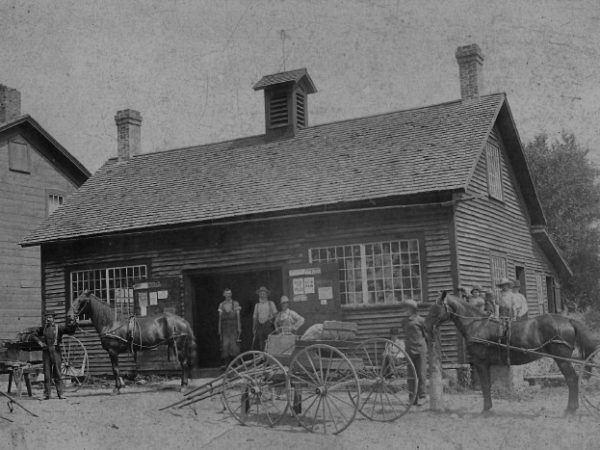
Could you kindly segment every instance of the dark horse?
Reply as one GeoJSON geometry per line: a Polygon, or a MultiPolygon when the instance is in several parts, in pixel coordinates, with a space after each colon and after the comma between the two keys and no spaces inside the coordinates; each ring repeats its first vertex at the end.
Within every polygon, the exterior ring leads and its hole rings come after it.
{"type": "Polygon", "coordinates": [[[77,317],[83,313],[87,314],[99,335],[102,346],[109,354],[115,379],[115,386],[114,393],[119,393],[124,384],[119,374],[118,358],[120,353],[150,350],[162,345],[167,345],[169,349],[177,355],[181,368],[181,390],[187,386],[190,373],[196,354],[196,346],[194,334],[190,325],[185,319],[170,313],[164,313],[155,316],[141,317],[133,317],[129,319],[119,320],[114,320],[114,310],[105,302],[88,292],[84,292],[73,303],[69,312],[77,317]]]}
{"type": "Polygon", "coordinates": [[[574,413],[578,406],[578,376],[569,359],[573,357],[574,349],[578,348],[583,359],[590,355],[598,345],[581,322],[560,315],[544,314],[531,319],[511,322],[510,327],[457,297],[443,292],[439,303],[433,304],[425,321],[429,329],[451,319],[466,341],[468,355],[479,376],[484,400],[484,413],[492,408],[490,369],[490,365],[523,365],[547,355],[554,359],[565,379],[569,390],[569,396],[566,413],[574,413]],[[516,349],[527,349],[536,353],[520,351],[516,349]]]}

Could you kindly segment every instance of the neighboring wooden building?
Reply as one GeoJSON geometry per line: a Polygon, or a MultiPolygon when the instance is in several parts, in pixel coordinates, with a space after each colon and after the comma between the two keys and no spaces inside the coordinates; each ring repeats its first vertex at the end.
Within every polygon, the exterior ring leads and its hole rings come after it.
{"type": "MultiPolygon", "coordinates": [[[[409,297],[423,302],[423,312],[442,290],[453,290],[460,284],[481,284],[491,289],[502,276],[518,276],[523,282],[533,315],[543,310],[550,299],[558,298],[557,273],[570,270],[545,232],[545,219],[534,189],[505,94],[479,95],[482,59],[477,45],[458,49],[462,99],[448,103],[308,127],[307,96],[317,90],[305,69],[266,76],[254,88],[265,91],[266,131],[264,135],[155,153],[139,154],[140,114],[130,110],[117,113],[119,157],[109,161],[54,215],[22,242],[26,246],[41,245],[46,308],[63,313],[81,290],[88,288],[115,306],[115,314],[168,309],[189,318],[197,335],[201,366],[218,365],[217,308],[223,288],[230,287],[243,308],[243,348],[251,344],[251,316],[257,286],[268,285],[276,302],[283,293],[293,299],[292,308],[309,317],[308,323],[334,317],[358,323],[360,337],[386,336],[402,317],[398,302],[409,297]]],[[[453,326],[443,330],[444,355],[448,364],[463,362],[462,349],[453,326]]],[[[108,371],[108,359],[98,351],[97,338],[84,335],[94,356],[94,371],[108,371]]],[[[145,358],[141,368],[161,368],[154,358],[145,358]]]]}
{"type": "Polygon", "coordinates": [[[52,211],[56,208],[90,176],[89,172],[57,142],[29,115],[21,115],[21,99],[19,91],[0,85],[0,208],[2,213],[0,219],[0,339],[14,339],[17,333],[28,327],[40,325],[42,297],[40,255],[40,248],[23,248],[18,244],[25,236],[37,228],[52,211]]]}

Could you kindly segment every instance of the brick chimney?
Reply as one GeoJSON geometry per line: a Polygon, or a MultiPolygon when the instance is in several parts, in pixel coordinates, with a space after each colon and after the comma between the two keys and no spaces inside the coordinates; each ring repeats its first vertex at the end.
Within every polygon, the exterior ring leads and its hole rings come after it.
{"type": "Polygon", "coordinates": [[[115,121],[117,126],[118,148],[118,161],[124,161],[130,159],[130,157],[141,153],[141,128],[142,116],[138,111],[127,109],[116,112],[115,121]]]}
{"type": "Polygon", "coordinates": [[[1,84],[0,85],[0,123],[11,122],[21,115],[21,95],[19,91],[1,84]]]}
{"type": "Polygon", "coordinates": [[[293,137],[298,130],[308,126],[308,95],[316,92],[316,88],[306,70],[306,68],[294,70],[265,76],[253,86],[253,90],[264,90],[266,135],[268,139],[273,139],[285,137],[293,137]]]}
{"type": "Polygon", "coordinates": [[[484,58],[477,43],[464,46],[458,47],[455,54],[459,67],[459,73],[461,96],[463,100],[480,97],[483,86],[483,64],[484,58]]]}

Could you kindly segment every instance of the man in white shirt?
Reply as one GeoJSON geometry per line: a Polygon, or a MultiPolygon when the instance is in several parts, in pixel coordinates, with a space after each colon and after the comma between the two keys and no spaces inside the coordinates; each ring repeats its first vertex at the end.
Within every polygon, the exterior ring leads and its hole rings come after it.
{"type": "Polygon", "coordinates": [[[513,309],[515,320],[523,320],[528,318],[528,306],[527,301],[524,295],[520,293],[520,288],[521,286],[519,280],[512,280],[512,290],[514,298],[514,302],[513,309]]]}
{"type": "Polygon", "coordinates": [[[304,318],[294,311],[289,308],[289,304],[290,300],[287,296],[282,296],[280,302],[281,311],[277,315],[275,319],[275,329],[284,333],[288,333],[297,331],[304,323],[304,318]]]}

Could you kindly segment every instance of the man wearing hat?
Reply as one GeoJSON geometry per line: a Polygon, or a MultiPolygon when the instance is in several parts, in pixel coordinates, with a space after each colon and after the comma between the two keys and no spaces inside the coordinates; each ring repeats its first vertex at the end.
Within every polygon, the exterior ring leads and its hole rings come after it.
{"type": "MultiPolygon", "coordinates": [[[[425,377],[425,370],[427,347],[425,323],[423,318],[419,316],[417,303],[414,300],[410,299],[400,303],[408,311],[408,316],[404,318],[402,323],[405,337],[405,349],[415,368],[416,372],[416,377],[418,381],[417,394],[414,400],[414,405],[420,405],[419,400],[425,397],[424,391],[425,377]]],[[[414,392],[415,384],[415,379],[414,374],[408,379],[408,387],[410,392],[414,392]]]]}
{"type": "Polygon", "coordinates": [[[44,326],[40,327],[35,338],[42,349],[44,380],[44,399],[48,400],[51,396],[51,380],[54,381],[59,399],[64,399],[64,388],[61,376],[61,353],[60,346],[63,334],[74,334],[76,327],[76,321],[71,317],[67,317],[67,325],[59,325],[55,323],[55,315],[51,312],[46,312],[44,316],[44,326]]]}
{"type": "Polygon", "coordinates": [[[286,296],[282,296],[280,300],[280,305],[281,311],[276,315],[274,323],[275,325],[275,329],[284,333],[296,332],[304,323],[304,318],[294,311],[289,308],[290,299],[286,296]]]}
{"type": "Polygon", "coordinates": [[[270,292],[266,287],[262,286],[256,291],[259,298],[259,302],[255,304],[253,315],[253,349],[255,350],[264,351],[266,342],[270,333],[274,330],[273,321],[277,313],[277,309],[274,303],[268,299],[270,292]]]}
{"type": "Polygon", "coordinates": [[[504,318],[514,319],[514,315],[515,297],[511,290],[512,286],[512,282],[508,278],[504,277],[496,285],[501,288],[498,300],[499,312],[499,317],[504,318]]]}
{"type": "Polygon", "coordinates": [[[513,309],[515,320],[524,320],[528,318],[528,306],[527,301],[524,295],[520,291],[520,281],[515,279],[516,280],[512,280],[512,290],[514,297],[514,305],[513,309]]]}
{"type": "Polygon", "coordinates": [[[227,288],[223,291],[224,300],[219,304],[218,309],[219,319],[218,326],[218,330],[221,346],[221,359],[226,367],[234,357],[240,353],[240,348],[238,343],[240,339],[242,330],[241,325],[240,314],[241,308],[238,302],[232,299],[232,293],[231,289],[227,288]]]}

